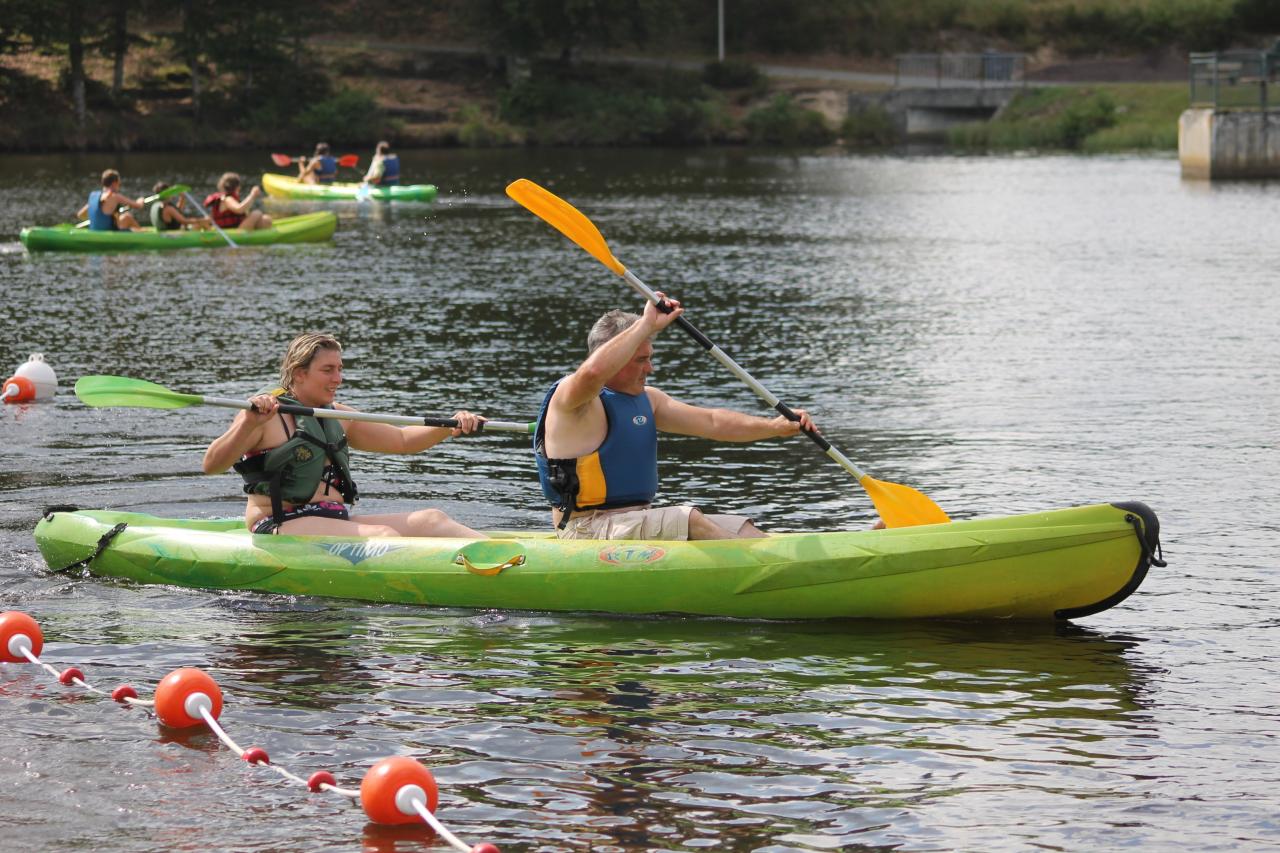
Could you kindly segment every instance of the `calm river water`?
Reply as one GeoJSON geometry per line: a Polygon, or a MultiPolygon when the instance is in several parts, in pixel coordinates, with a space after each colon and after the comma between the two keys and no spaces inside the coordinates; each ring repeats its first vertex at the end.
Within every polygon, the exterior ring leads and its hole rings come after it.
{"type": "MultiPolygon", "coordinates": [[[[332,205],[341,219],[333,245],[103,256],[28,256],[15,240],[22,225],[66,220],[108,164],[125,172],[125,191],[143,195],[157,179],[190,183],[203,195],[225,167],[256,175],[267,155],[3,158],[0,219],[0,371],[6,376],[33,351],[44,352],[64,383],[55,403],[0,408],[0,607],[26,610],[43,625],[48,663],[79,666],[98,687],[130,682],[146,695],[171,668],[198,665],[215,675],[228,699],[222,719],[232,736],[304,776],[326,767],[350,788],[378,757],[410,753],[434,769],[442,790],[441,818],[469,843],[491,840],[507,851],[779,850],[1260,849],[1280,845],[1280,554],[1277,221],[1280,185],[1183,183],[1175,159],[773,156],[743,151],[409,152],[406,171],[442,188],[435,206],[332,205]],[[225,410],[87,410],[69,392],[78,375],[111,372],[219,396],[244,396],[271,380],[283,345],[299,329],[330,329],[347,344],[346,402],[371,411],[444,415],[465,406],[505,420],[531,417],[546,385],[581,359],[587,325],[609,307],[640,305],[621,281],[502,194],[517,176],[545,184],[589,214],[633,272],[686,301],[690,318],[784,400],[809,409],[835,444],[879,478],[915,485],[958,519],[1137,498],[1161,514],[1167,565],[1121,606],[1070,625],[804,624],[451,611],[153,587],[47,574],[30,534],[43,506],[66,503],[192,516],[238,515],[236,479],[199,474],[201,451],[229,420],[225,410]]],[[[60,685],[33,666],[0,665],[0,849],[413,851],[444,848],[423,829],[378,830],[345,798],[310,794],[237,760],[210,735],[172,737],[141,713],[60,685]]],[[[773,530],[860,528],[872,521],[871,505],[852,479],[804,440],[744,447],[665,439],[663,497],[756,516],[773,530]]],[[[452,442],[419,457],[357,457],[368,512],[437,504],[473,526],[530,529],[545,523],[527,446],[496,435],[452,442]]],[[[695,402],[763,412],[753,395],[675,331],[659,341],[653,384],[695,402]]]]}

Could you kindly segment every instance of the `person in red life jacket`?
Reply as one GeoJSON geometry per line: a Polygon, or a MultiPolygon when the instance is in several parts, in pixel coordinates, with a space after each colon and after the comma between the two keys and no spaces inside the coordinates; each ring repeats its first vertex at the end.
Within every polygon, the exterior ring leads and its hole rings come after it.
{"type": "Polygon", "coordinates": [[[108,169],[102,173],[100,189],[90,192],[87,203],[76,214],[78,220],[88,217],[90,230],[101,231],[126,230],[138,231],[142,228],[129,211],[118,212],[121,205],[141,210],[144,206],[141,201],[124,196],[119,193],[121,178],[119,172],[113,169],[108,169]]]}
{"type": "MultiPolygon", "coordinates": [[[[183,210],[183,199],[180,195],[171,197],[157,200],[150,205],[149,216],[152,224],[157,232],[163,231],[188,229],[197,230],[207,230],[211,227],[209,217],[188,217],[183,210]]],[[[153,194],[158,195],[170,187],[168,183],[158,181],[153,188],[153,194]]]]}
{"type": "Polygon", "coordinates": [[[374,156],[363,181],[370,184],[380,186],[394,186],[400,184],[400,162],[397,154],[391,153],[390,142],[380,141],[377,145],[374,156]]]}
{"type": "Polygon", "coordinates": [[[326,142],[321,142],[316,145],[315,152],[312,158],[300,158],[298,180],[303,183],[318,184],[331,184],[336,180],[338,169],[338,160],[330,154],[330,147],[326,142]]]}
{"type": "Polygon", "coordinates": [[[243,201],[239,198],[240,178],[236,173],[228,172],[221,176],[218,183],[218,191],[209,195],[204,201],[204,206],[209,213],[213,223],[224,229],[238,228],[243,231],[249,231],[272,228],[272,221],[270,216],[259,210],[250,210],[255,200],[261,195],[261,189],[255,185],[243,201]]]}
{"type": "Polygon", "coordinates": [[[228,430],[209,445],[201,467],[206,474],[221,473],[232,467],[243,477],[248,498],[245,521],[252,533],[374,537],[418,536],[478,539],[484,536],[433,507],[393,514],[352,515],[351,508],[359,496],[349,468],[349,448],[380,453],[417,454],[453,436],[478,431],[484,418],[467,411],[456,411],[457,429],[416,426],[399,427],[380,423],[280,413],[280,402],[355,412],[335,399],[342,382],[342,346],[333,336],[320,333],[303,333],[290,343],[281,365],[280,390],[250,397],[255,409],[238,412],[228,430]]]}
{"type": "Polygon", "coordinates": [[[543,493],[550,504],[558,537],[565,539],[643,539],[688,540],[762,537],[766,535],[746,517],[706,514],[693,506],[651,507],[658,488],[657,433],[664,432],[732,442],[750,442],[769,438],[794,436],[814,426],[807,412],[795,410],[801,421],[753,416],[729,410],[704,408],[684,403],[645,383],[652,370],[653,337],[683,314],[679,301],[666,300],[673,310],[666,314],[647,301],[642,316],[614,310],[599,318],[588,335],[588,357],[574,373],[556,382],[546,394],[537,421],[533,443],[543,493]]]}

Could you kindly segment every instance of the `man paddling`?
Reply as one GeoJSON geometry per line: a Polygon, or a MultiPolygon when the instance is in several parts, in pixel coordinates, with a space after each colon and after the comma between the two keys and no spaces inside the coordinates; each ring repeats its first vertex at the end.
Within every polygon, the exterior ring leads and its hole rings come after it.
{"type": "Polygon", "coordinates": [[[140,210],[145,207],[141,201],[119,194],[121,179],[119,172],[113,169],[108,169],[102,173],[100,189],[90,192],[87,203],[77,213],[77,219],[89,218],[89,230],[100,231],[130,230],[135,231],[142,230],[140,225],[129,211],[118,212],[118,208],[125,206],[140,210]]]}
{"type": "Polygon", "coordinates": [[[544,397],[535,432],[534,447],[543,493],[551,504],[558,537],[568,539],[710,539],[751,538],[765,536],[749,518],[706,514],[694,506],[650,507],[657,490],[657,435],[659,431],[733,442],[746,442],[798,435],[803,428],[814,428],[806,411],[795,410],[801,421],[753,416],[725,409],[710,409],[686,404],[645,383],[652,370],[652,338],[684,313],[678,300],[667,300],[673,311],[661,313],[653,302],[646,302],[642,316],[615,310],[597,320],[588,336],[588,357],[575,372],[554,384],[544,397]]]}
{"type": "Polygon", "coordinates": [[[398,427],[386,424],[287,415],[278,411],[280,400],[310,407],[356,411],[334,401],[342,380],[341,344],[329,334],[305,333],[292,340],[281,364],[282,395],[263,393],[250,398],[256,409],[239,411],[229,429],[209,445],[201,467],[208,474],[222,473],[232,466],[245,480],[246,524],[253,533],[374,537],[403,536],[482,538],[482,534],[454,520],[439,509],[423,509],[397,514],[351,516],[350,507],[358,497],[350,471],[348,447],[372,452],[414,454],[425,450],[452,436],[477,431],[484,419],[467,411],[456,412],[457,428],[416,426],[398,427]]]}

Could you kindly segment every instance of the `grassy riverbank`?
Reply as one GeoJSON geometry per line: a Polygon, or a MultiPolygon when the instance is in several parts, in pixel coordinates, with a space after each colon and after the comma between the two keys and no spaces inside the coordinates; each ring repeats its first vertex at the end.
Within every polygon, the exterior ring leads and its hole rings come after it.
{"type": "Polygon", "coordinates": [[[959,150],[978,151],[1045,150],[1072,150],[1087,153],[1100,153],[1145,150],[1177,150],[1177,119],[1187,105],[1186,85],[1179,83],[1152,83],[1148,84],[1093,84],[1088,86],[1050,87],[1029,90],[1018,96],[995,120],[953,128],[947,135],[948,145],[959,150]]]}

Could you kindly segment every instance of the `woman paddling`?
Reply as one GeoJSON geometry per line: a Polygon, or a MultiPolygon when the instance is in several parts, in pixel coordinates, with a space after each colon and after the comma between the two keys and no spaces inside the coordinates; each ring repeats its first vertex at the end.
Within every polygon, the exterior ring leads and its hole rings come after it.
{"type": "Polygon", "coordinates": [[[218,191],[207,196],[203,205],[209,212],[213,223],[224,229],[238,228],[243,231],[248,231],[271,228],[273,223],[270,216],[258,210],[250,210],[254,201],[259,197],[261,190],[255,185],[242,202],[239,196],[241,180],[237,173],[228,172],[222,175],[218,183],[218,191]]]}
{"type": "Polygon", "coordinates": [[[232,467],[244,477],[247,495],[246,524],[253,533],[359,536],[410,536],[482,538],[482,534],[455,521],[439,509],[424,509],[396,514],[351,516],[350,507],[358,497],[348,464],[348,447],[374,452],[411,454],[421,452],[452,436],[477,430],[484,419],[465,410],[455,413],[459,428],[399,427],[378,423],[293,416],[278,412],[280,400],[314,408],[352,409],[334,401],[342,380],[341,344],[330,335],[304,332],[290,343],[281,365],[282,398],[268,392],[250,398],[257,411],[239,411],[229,429],[209,445],[202,464],[205,474],[221,473],[232,467]]]}

